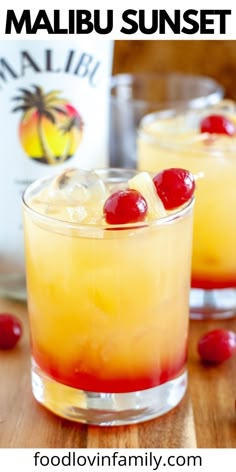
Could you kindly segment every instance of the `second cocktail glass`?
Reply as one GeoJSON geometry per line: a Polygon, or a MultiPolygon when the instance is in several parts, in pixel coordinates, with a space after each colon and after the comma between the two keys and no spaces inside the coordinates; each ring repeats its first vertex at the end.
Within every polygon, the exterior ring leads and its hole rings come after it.
{"type": "Polygon", "coordinates": [[[235,250],[236,232],[236,225],[234,214],[236,203],[236,136],[205,132],[200,131],[201,121],[209,115],[221,115],[223,119],[230,120],[231,128],[235,126],[236,109],[231,102],[224,101],[220,105],[200,111],[187,111],[183,114],[171,111],[149,115],[144,118],[140,127],[138,141],[138,168],[156,172],[167,167],[184,167],[188,169],[196,176],[196,201],[194,221],[193,255],[192,262],[192,287],[190,301],[192,318],[228,318],[236,315],[236,254],[235,250]]]}

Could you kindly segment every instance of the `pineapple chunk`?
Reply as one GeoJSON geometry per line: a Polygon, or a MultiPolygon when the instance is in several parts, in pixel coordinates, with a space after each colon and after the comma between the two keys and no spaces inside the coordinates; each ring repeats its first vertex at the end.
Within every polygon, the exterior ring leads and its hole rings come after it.
{"type": "Polygon", "coordinates": [[[147,218],[150,220],[153,220],[167,216],[167,213],[160,198],[159,197],[156,191],[156,189],[151,177],[147,172],[141,172],[134,177],[128,181],[128,187],[138,191],[142,194],[146,201],[148,206],[147,218]]]}

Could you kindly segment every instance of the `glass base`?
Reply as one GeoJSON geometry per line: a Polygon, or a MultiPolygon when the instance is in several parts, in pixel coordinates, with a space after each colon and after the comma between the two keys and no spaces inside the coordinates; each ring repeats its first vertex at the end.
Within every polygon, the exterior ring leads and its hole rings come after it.
{"type": "Polygon", "coordinates": [[[232,318],[236,316],[236,289],[232,288],[226,289],[215,289],[209,290],[192,288],[190,294],[190,318],[199,320],[210,319],[227,319],[232,318]]]}
{"type": "Polygon", "coordinates": [[[34,396],[38,402],[54,413],[66,419],[82,423],[104,426],[114,426],[138,423],[146,421],[162,415],[175,407],[181,400],[186,392],[187,384],[187,373],[185,372],[177,378],[162,385],[146,390],[129,393],[96,393],[80,390],[61,384],[47,376],[38,366],[33,363],[32,370],[32,388],[34,396]]]}
{"type": "Polygon", "coordinates": [[[26,291],[26,285],[25,278],[23,274],[12,274],[8,275],[4,274],[0,274],[0,297],[4,298],[8,298],[21,301],[26,301],[27,296],[26,291]]]}

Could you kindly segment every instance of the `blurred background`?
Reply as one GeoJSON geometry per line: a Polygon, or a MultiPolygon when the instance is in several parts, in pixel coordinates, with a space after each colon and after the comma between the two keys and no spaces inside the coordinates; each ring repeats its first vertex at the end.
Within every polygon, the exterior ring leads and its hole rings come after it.
{"type": "Polygon", "coordinates": [[[128,72],[144,72],[148,71],[155,72],[179,72],[209,76],[221,83],[225,89],[225,96],[228,98],[236,99],[236,88],[235,84],[236,74],[236,41],[208,40],[198,40],[194,41],[188,40],[153,40],[121,40],[115,42],[114,57],[113,74],[128,72]]]}

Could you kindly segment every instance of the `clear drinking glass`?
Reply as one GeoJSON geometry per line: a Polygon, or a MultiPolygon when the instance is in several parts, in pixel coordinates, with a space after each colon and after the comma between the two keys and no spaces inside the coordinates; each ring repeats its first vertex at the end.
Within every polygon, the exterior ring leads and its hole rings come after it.
{"type": "Polygon", "coordinates": [[[202,108],[205,106],[217,103],[224,95],[224,90],[217,82],[208,77],[177,73],[147,73],[125,74],[118,74],[112,77],[110,89],[110,134],[109,138],[110,142],[110,166],[136,168],[136,137],[137,129],[143,116],[149,113],[161,110],[170,109],[202,108]]]}
{"type": "Polygon", "coordinates": [[[200,319],[209,318],[229,318],[236,315],[236,253],[235,249],[236,233],[236,221],[233,216],[236,206],[236,137],[204,133],[200,133],[200,122],[206,116],[212,114],[222,115],[230,118],[235,124],[236,118],[236,107],[231,101],[224,101],[220,104],[200,111],[187,111],[183,114],[173,111],[148,115],[143,120],[140,127],[138,141],[138,168],[156,172],[168,167],[185,167],[195,175],[196,181],[196,202],[194,216],[194,227],[192,269],[192,285],[190,301],[192,318],[200,319]]]}
{"type": "MultiPolygon", "coordinates": [[[[187,384],[186,360],[188,335],[190,274],[193,200],[185,207],[166,217],[153,222],[114,226],[103,224],[86,225],[66,222],[40,213],[32,204],[32,198],[50,185],[52,177],[37,181],[28,188],[23,196],[26,264],[29,315],[32,345],[32,387],[35,398],[48,409],[61,416],[79,422],[102,425],[119,425],[139,422],[161,415],[176,406],[184,395],[187,384]]],[[[97,171],[107,185],[117,186],[134,176],[137,171],[118,169],[97,171]]]]}

